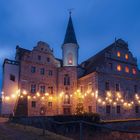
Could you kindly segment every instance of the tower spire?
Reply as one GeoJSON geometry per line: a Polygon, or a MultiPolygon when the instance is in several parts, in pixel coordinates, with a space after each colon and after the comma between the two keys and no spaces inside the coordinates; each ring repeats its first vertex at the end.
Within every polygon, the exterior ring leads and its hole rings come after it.
{"type": "Polygon", "coordinates": [[[69,10],[69,19],[66,32],[64,40],[64,43],[62,44],[72,43],[77,44],[77,42],[74,29],[72,20],[71,15],[72,11],[71,13],[71,10],[69,10]]]}

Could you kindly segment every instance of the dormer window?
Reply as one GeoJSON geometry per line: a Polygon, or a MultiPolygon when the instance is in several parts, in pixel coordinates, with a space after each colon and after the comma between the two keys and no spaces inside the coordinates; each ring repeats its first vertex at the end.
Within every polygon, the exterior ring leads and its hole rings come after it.
{"type": "Polygon", "coordinates": [[[132,70],[133,75],[134,74],[136,74],[136,69],[134,67],[132,70]]]}
{"type": "Polygon", "coordinates": [[[127,65],[125,68],[125,72],[128,73],[129,73],[129,67],[127,65]]]}
{"type": "Polygon", "coordinates": [[[38,60],[41,60],[41,56],[39,54],[38,56],[38,60]]]}
{"type": "Polygon", "coordinates": [[[121,57],[121,54],[118,50],[117,55],[119,57],[121,57]]]}
{"type": "Polygon", "coordinates": [[[117,71],[121,71],[122,69],[121,65],[117,65],[117,71]]]}
{"type": "Polygon", "coordinates": [[[129,59],[129,55],[127,54],[125,54],[125,59],[128,60],[129,59]]]}

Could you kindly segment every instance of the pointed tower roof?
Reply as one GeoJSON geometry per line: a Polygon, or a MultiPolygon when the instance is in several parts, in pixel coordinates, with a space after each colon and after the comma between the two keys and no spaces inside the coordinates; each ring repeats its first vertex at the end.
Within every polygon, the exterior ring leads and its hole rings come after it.
{"type": "Polygon", "coordinates": [[[73,43],[77,44],[77,42],[74,29],[72,20],[71,15],[71,11],[70,14],[67,28],[64,40],[64,43],[62,44],[73,43]]]}

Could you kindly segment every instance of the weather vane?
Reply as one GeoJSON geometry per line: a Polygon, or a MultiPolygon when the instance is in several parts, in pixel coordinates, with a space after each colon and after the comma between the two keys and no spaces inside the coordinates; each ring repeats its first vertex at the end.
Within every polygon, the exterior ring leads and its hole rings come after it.
{"type": "Polygon", "coordinates": [[[74,9],[75,8],[71,8],[69,9],[68,9],[70,16],[71,14],[74,9]]]}

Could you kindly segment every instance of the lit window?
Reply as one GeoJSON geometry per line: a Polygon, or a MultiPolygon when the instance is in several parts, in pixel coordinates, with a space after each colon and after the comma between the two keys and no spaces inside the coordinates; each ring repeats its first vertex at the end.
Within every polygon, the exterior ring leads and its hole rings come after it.
{"type": "Polygon", "coordinates": [[[73,58],[72,53],[69,53],[68,56],[68,64],[71,65],[72,65],[73,61],[73,58]]]}
{"type": "Polygon", "coordinates": [[[125,59],[129,60],[127,59],[129,58],[128,54],[125,54],[125,59]]]}
{"type": "Polygon", "coordinates": [[[119,71],[123,70],[122,69],[121,65],[117,65],[117,70],[119,71]]]}
{"type": "Polygon", "coordinates": [[[134,74],[136,74],[136,69],[134,67],[132,70],[133,75],[134,74]]]}
{"type": "Polygon", "coordinates": [[[124,72],[129,73],[129,69],[126,65],[125,70],[126,71],[124,72]]]}
{"type": "Polygon", "coordinates": [[[121,54],[118,50],[117,55],[119,57],[121,57],[121,54]]]}

